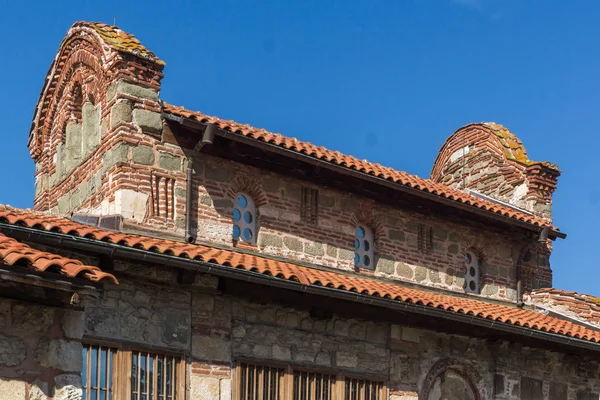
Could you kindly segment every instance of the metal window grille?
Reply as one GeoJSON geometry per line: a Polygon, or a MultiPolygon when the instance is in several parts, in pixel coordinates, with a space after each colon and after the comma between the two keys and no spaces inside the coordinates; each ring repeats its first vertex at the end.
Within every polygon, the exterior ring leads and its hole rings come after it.
{"type": "Polygon", "coordinates": [[[179,358],[142,352],[132,352],[131,369],[131,400],[172,400],[176,399],[178,380],[178,370],[179,358]]]}
{"type": "Polygon", "coordinates": [[[112,400],[113,396],[113,368],[116,350],[108,347],[87,345],[83,347],[82,354],[83,364],[81,376],[82,376],[82,400],[112,400]]]}
{"type": "Polygon", "coordinates": [[[239,400],[282,400],[284,368],[280,368],[254,365],[248,364],[240,364],[240,371],[239,400]]]}
{"type": "Polygon", "coordinates": [[[383,400],[384,390],[384,386],[382,382],[371,381],[367,380],[346,378],[344,390],[345,395],[344,400],[383,400]]]}
{"type": "Polygon", "coordinates": [[[307,372],[295,371],[293,378],[293,400],[331,400],[333,397],[333,387],[335,380],[334,376],[313,372],[307,372]]]}

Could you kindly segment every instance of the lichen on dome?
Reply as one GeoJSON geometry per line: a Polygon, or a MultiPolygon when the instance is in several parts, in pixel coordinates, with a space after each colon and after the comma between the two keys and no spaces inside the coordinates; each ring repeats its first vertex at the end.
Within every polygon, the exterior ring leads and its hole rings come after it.
{"type": "Polygon", "coordinates": [[[117,27],[98,22],[76,22],[72,27],[88,27],[96,31],[103,41],[116,50],[129,53],[156,63],[162,65],[166,64],[163,60],[159,59],[153,52],[149,50],[133,35],[125,32],[117,27]]]}
{"type": "Polygon", "coordinates": [[[537,164],[541,164],[554,169],[558,169],[557,165],[547,161],[541,162],[531,160],[528,156],[525,147],[520,139],[507,128],[500,124],[493,122],[485,122],[481,124],[486,126],[497,138],[504,148],[504,153],[507,159],[517,162],[526,166],[537,164]]]}

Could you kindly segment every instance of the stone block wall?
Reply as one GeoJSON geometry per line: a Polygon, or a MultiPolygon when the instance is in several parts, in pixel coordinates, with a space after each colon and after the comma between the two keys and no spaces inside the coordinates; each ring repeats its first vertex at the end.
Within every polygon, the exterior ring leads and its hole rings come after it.
{"type": "MultiPolygon", "coordinates": [[[[241,359],[284,364],[325,372],[342,371],[358,376],[377,377],[386,381],[390,400],[440,399],[458,391],[470,398],[506,400],[528,399],[553,400],[571,400],[592,398],[600,393],[600,357],[558,353],[505,341],[469,337],[411,327],[410,315],[392,316],[386,321],[365,319],[352,316],[349,311],[342,314],[318,314],[298,306],[282,305],[269,301],[258,301],[220,293],[218,279],[202,274],[178,289],[174,288],[175,277],[148,267],[148,282],[142,283],[120,276],[121,286],[109,287],[100,302],[91,305],[86,312],[85,340],[124,342],[131,348],[143,350],[149,347],[156,351],[178,352],[187,362],[186,382],[190,398],[200,398],[204,400],[231,400],[235,364],[241,359]],[[114,314],[113,323],[122,329],[112,331],[104,329],[108,324],[97,324],[97,316],[109,313],[114,314]],[[178,340],[167,339],[169,332],[177,332],[178,340]],[[158,333],[147,335],[154,330],[148,326],[155,326],[158,333]]],[[[128,266],[128,272],[135,272],[138,267],[128,266]]]]}
{"type": "Polygon", "coordinates": [[[84,312],[68,309],[56,308],[43,305],[0,298],[0,400],[40,400],[50,398],[57,400],[77,399],[81,396],[82,340],[84,312]]]}

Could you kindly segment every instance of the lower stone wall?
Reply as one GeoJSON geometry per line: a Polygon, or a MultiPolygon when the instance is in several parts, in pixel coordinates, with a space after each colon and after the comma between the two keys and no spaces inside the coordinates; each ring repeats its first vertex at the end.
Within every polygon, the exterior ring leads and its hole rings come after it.
{"type": "MultiPolygon", "coordinates": [[[[598,399],[600,391],[600,359],[559,353],[510,342],[448,334],[414,327],[410,314],[390,314],[385,322],[353,317],[352,304],[343,305],[343,314],[316,310],[314,306],[283,306],[278,303],[301,304],[289,299],[287,294],[265,296],[226,289],[228,285],[211,276],[199,275],[183,284],[176,274],[162,274],[148,265],[144,282],[120,274],[120,286],[107,286],[101,299],[88,302],[85,318],[80,313],[4,300],[0,304],[0,326],[8,328],[0,330],[0,399],[45,399],[47,395],[56,398],[78,399],[80,381],[82,324],[86,321],[84,341],[104,342],[135,350],[181,354],[186,362],[186,383],[187,399],[232,400],[235,382],[235,367],[241,359],[280,365],[288,365],[329,373],[338,372],[386,381],[390,400],[492,399],[573,400],[598,399]]],[[[271,289],[264,287],[257,291],[266,293],[271,289]]]]}
{"type": "Polygon", "coordinates": [[[0,298],[0,400],[34,400],[51,398],[55,400],[78,399],[81,395],[82,346],[81,342],[84,312],[0,298]]]}

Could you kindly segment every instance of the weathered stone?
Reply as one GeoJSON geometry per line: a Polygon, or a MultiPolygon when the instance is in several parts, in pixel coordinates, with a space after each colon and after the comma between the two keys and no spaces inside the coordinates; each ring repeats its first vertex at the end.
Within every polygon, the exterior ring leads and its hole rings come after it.
{"type": "Polygon", "coordinates": [[[420,331],[416,329],[407,327],[402,327],[401,335],[401,339],[408,342],[419,343],[420,341],[420,331]]]}
{"type": "Polygon", "coordinates": [[[63,374],[55,377],[55,391],[53,399],[56,400],[70,400],[77,399],[81,398],[82,393],[81,384],[81,376],[73,374],[63,374]]]}
{"type": "Polygon", "coordinates": [[[27,355],[27,350],[25,342],[18,337],[14,336],[10,336],[0,333],[0,366],[3,365],[10,367],[16,366],[22,363],[26,359],[27,355]]]}
{"type": "Polygon", "coordinates": [[[153,165],[155,160],[154,153],[153,149],[151,147],[141,146],[137,146],[132,148],[132,161],[139,164],[146,165],[153,165]]]}
{"type": "Polygon", "coordinates": [[[219,379],[214,377],[199,375],[191,374],[190,391],[190,396],[192,399],[215,400],[220,400],[220,386],[219,379]]]}
{"type": "Polygon", "coordinates": [[[304,251],[305,253],[316,256],[322,256],[326,253],[324,253],[323,244],[318,242],[305,242],[304,251]]]}
{"type": "Polygon", "coordinates": [[[338,254],[338,248],[332,245],[327,245],[326,248],[326,252],[327,256],[334,258],[337,258],[338,254]]]}
{"type": "Polygon", "coordinates": [[[215,199],[213,203],[215,208],[218,209],[230,209],[233,207],[233,203],[231,199],[215,199]]]}
{"type": "Polygon", "coordinates": [[[82,347],[81,343],[76,341],[54,340],[49,340],[45,338],[41,338],[38,343],[35,353],[36,360],[44,367],[53,368],[63,371],[69,371],[76,372],[81,371],[82,365],[82,361],[81,357],[82,347]]]}
{"type": "Polygon", "coordinates": [[[399,241],[404,242],[405,240],[405,233],[402,231],[393,229],[389,229],[388,234],[389,238],[394,241],[399,241]]]}
{"type": "Polygon", "coordinates": [[[482,295],[487,296],[492,296],[497,294],[499,290],[499,287],[496,285],[490,284],[486,284],[483,289],[482,291],[482,295]]]}
{"type": "Polygon", "coordinates": [[[388,274],[393,274],[395,271],[395,263],[392,257],[384,254],[380,254],[378,258],[376,268],[379,271],[388,274]]]}
{"type": "Polygon", "coordinates": [[[181,187],[176,187],[175,190],[175,196],[179,198],[186,198],[186,189],[185,189],[181,187]]]}
{"type": "Polygon", "coordinates": [[[211,337],[196,335],[194,335],[192,339],[192,355],[196,358],[207,361],[216,361],[229,362],[231,358],[231,354],[230,341],[227,339],[216,337],[211,337]]]}
{"type": "Polygon", "coordinates": [[[205,175],[207,180],[211,180],[221,182],[229,182],[232,180],[233,176],[231,172],[228,168],[220,167],[216,167],[212,165],[208,164],[205,167],[205,175]]]}
{"type": "Polygon", "coordinates": [[[358,364],[358,358],[356,354],[355,353],[341,352],[337,352],[336,355],[336,366],[341,367],[356,368],[358,364]]]}
{"type": "Polygon", "coordinates": [[[29,384],[28,390],[29,396],[27,400],[46,400],[49,395],[49,391],[47,382],[39,381],[41,380],[36,379],[33,383],[29,384]]]}
{"type": "Polygon", "coordinates": [[[295,201],[300,202],[302,194],[302,187],[298,185],[294,184],[286,184],[284,187],[284,197],[287,199],[295,201]]]}
{"type": "Polygon", "coordinates": [[[441,280],[439,271],[431,270],[430,268],[429,273],[429,280],[433,283],[441,283],[441,280]]]}
{"type": "Polygon", "coordinates": [[[388,325],[372,323],[367,326],[367,340],[372,343],[378,343],[385,344],[387,341],[389,329],[388,325]]]}
{"type": "Polygon", "coordinates": [[[263,180],[263,190],[268,193],[276,193],[279,191],[281,179],[278,177],[273,176],[269,176],[263,180]]]}
{"type": "Polygon", "coordinates": [[[418,265],[415,269],[415,273],[414,277],[416,281],[421,282],[426,280],[427,274],[427,270],[425,267],[418,265]]]}
{"type": "Polygon", "coordinates": [[[182,310],[171,307],[165,307],[163,313],[163,321],[162,325],[163,329],[162,336],[163,341],[168,344],[185,344],[188,342],[188,338],[190,334],[189,325],[190,324],[189,313],[187,310],[182,310]]]}
{"type": "Polygon", "coordinates": [[[96,308],[90,308],[86,315],[86,320],[85,324],[87,333],[93,333],[99,336],[110,337],[115,337],[119,331],[118,320],[118,312],[115,310],[96,308]]]}
{"type": "Polygon", "coordinates": [[[349,197],[342,197],[340,200],[340,209],[345,212],[354,212],[358,206],[358,203],[356,199],[349,197]]]}
{"type": "Polygon", "coordinates": [[[127,82],[123,80],[121,80],[112,83],[107,90],[107,100],[111,100],[117,93],[121,93],[129,95],[135,97],[157,101],[158,99],[158,92],[154,89],[144,87],[137,84],[127,82]]]}
{"type": "Polygon", "coordinates": [[[82,108],[82,130],[83,154],[84,156],[90,153],[100,142],[100,106],[95,106],[90,102],[86,102],[82,108]]]}
{"type": "Polygon", "coordinates": [[[25,399],[26,393],[26,382],[15,379],[0,377],[0,400],[20,400],[25,399]]]}
{"type": "Polygon", "coordinates": [[[447,238],[449,233],[448,230],[438,226],[433,226],[432,229],[432,234],[434,239],[445,241],[447,238]]]}
{"type": "Polygon", "coordinates": [[[220,382],[220,400],[231,400],[232,396],[231,389],[231,379],[221,379],[220,382]]]}
{"type": "Polygon", "coordinates": [[[291,351],[289,347],[287,347],[281,346],[277,344],[273,344],[272,349],[272,355],[274,359],[281,360],[285,360],[287,361],[292,359],[291,355],[291,351]]]}
{"type": "Polygon", "coordinates": [[[451,254],[457,254],[458,252],[458,245],[456,244],[450,244],[452,245],[448,246],[448,252],[451,254]]]}
{"type": "Polygon", "coordinates": [[[337,335],[344,336],[348,336],[349,330],[349,326],[347,320],[343,320],[339,319],[341,320],[336,320],[334,323],[334,333],[337,335]]]}
{"type": "Polygon", "coordinates": [[[136,124],[145,132],[155,132],[157,133],[162,131],[163,120],[160,113],[152,111],[141,109],[133,109],[133,119],[136,124]]]}
{"type": "Polygon", "coordinates": [[[340,261],[341,260],[345,260],[350,261],[348,260],[353,260],[354,256],[354,251],[348,249],[342,248],[340,248],[338,252],[340,261]]]}
{"type": "Polygon", "coordinates": [[[120,123],[125,122],[132,122],[132,107],[131,103],[127,100],[120,100],[114,104],[111,108],[110,113],[110,128],[113,129],[120,123]]]}
{"type": "Polygon", "coordinates": [[[55,313],[54,309],[31,303],[13,303],[11,307],[12,328],[29,332],[47,332],[50,328],[54,320],[55,313]]]}
{"type": "Polygon", "coordinates": [[[281,237],[274,235],[260,232],[259,236],[259,240],[258,241],[260,246],[270,246],[279,248],[283,247],[283,240],[281,237]]]}
{"type": "Polygon", "coordinates": [[[83,311],[69,310],[64,310],[64,312],[61,321],[61,326],[64,334],[66,338],[75,339],[80,340],[83,335],[85,323],[85,314],[83,311]]]}
{"type": "Polygon", "coordinates": [[[295,238],[291,237],[285,237],[284,236],[283,241],[286,247],[291,250],[298,252],[302,252],[302,242],[299,240],[295,238]]]}
{"type": "Polygon", "coordinates": [[[335,199],[334,197],[320,194],[319,197],[319,207],[329,208],[333,208],[335,205],[335,199]]]}
{"type": "Polygon", "coordinates": [[[181,161],[182,161],[181,157],[165,152],[160,151],[158,158],[158,167],[166,169],[173,171],[181,171],[181,161]]]}

